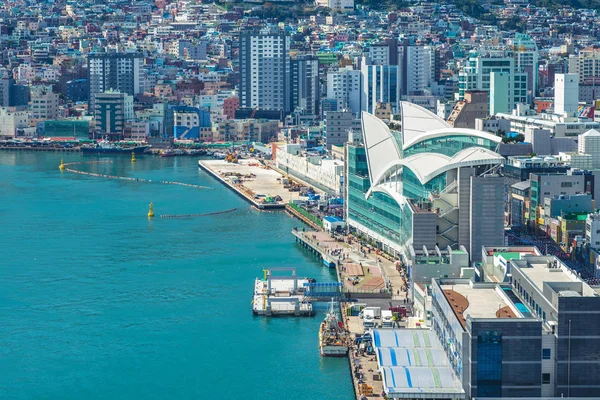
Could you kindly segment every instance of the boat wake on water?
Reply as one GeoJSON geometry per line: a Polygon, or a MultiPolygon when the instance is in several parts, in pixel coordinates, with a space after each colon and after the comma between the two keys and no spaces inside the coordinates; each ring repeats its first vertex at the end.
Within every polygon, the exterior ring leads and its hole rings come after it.
{"type": "Polygon", "coordinates": [[[166,184],[182,186],[195,188],[202,189],[213,190],[213,188],[204,186],[173,181],[163,181],[153,180],[141,178],[135,178],[95,173],[82,171],[74,169],[68,167],[73,165],[88,164],[111,164],[113,161],[91,161],[89,162],[83,162],[61,163],[61,170],[82,175],[112,179],[124,180],[133,182],[154,183],[166,184]]]}

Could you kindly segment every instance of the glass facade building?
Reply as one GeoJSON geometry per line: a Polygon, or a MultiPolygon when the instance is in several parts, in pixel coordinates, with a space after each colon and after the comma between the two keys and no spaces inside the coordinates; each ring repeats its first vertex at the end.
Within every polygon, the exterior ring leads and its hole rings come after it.
{"type": "Polygon", "coordinates": [[[370,236],[385,250],[400,257],[405,256],[410,246],[433,248],[459,244],[456,234],[458,201],[458,169],[469,169],[468,176],[475,176],[501,163],[502,158],[494,152],[500,139],[483,132],[446,127],[446,123],[420,107],[410,103],[400,102],[401,113],[400,130],[391,129],[380,120],[369,114],[363,113],[363,132],[364,144],[347,144],[347,202],[346,209],[349,225],[370,236]],[[414,135],[409,111],[416,115],[414,122],[420,130],[414,135]],[[433,119],[432,127],[441,129],[426,130],[428,124],[422,119],[433,119]],[[440,200],[441,194],[453,189],[453,194],[444,195],[440,200]],[[444,221],[437,222],[439,214],[444,214],[444,221]]]}
{"type": "Polygon", "coordinates": [[[401,210],[399,205],[395,200],[385,193],[374,193],[374,195],[367,199],[366,195],[370,188],[370,182],[366,156],[365,146],[348,145],[348,203],[352,205],[348,207],[348,217],[365,226],[372,230],[384,238],[397,243],[401,241],[400,233],[401,229],[401,210]]]}

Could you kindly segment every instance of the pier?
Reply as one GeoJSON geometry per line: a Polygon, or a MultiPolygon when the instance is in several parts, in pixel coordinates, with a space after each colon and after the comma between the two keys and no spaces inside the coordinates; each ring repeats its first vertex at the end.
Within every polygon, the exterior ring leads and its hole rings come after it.
{"type": "Polygon", "coordinates": [[[275,316],[293,315],[294,316],[313,316],[314,312],[311,303],[305,297],[306,284],[312,283],[308,278],[299,278],[297,277],[295,268],[272,268],[264,271],[265,275],[263,279],[256,278],[254,288],[254,294],[252,302],[252,311],[254,315],[275,316]],[[291,275],[273,275],[274,271],[285,272],[291,272],[291,275]]]}
{"type": "Polygon", "coordinates": [[[388,259],[382,254],[366,246],[362,246],[350,237],[339,236],[333,237],[328,233],[323,231],[305,231],[294,229],[292,231],[297,243],[321,259],[325,267],[335,268],[338,280],[343,284],[342,291],[346,297],[375,298],[403,300],[407,297],[405,280],[397,269],[393,260],[388,259]]]}
{"type": "MultiPolygon", "coordinates": [[[[353,236],[333,235],[323,231],[312,231],[293,229],[292,232],[298,244],[322,260],[324,266],[336,268],[338,283],[305,283],[305,299],[312,301],[321,301],[333,298],[340,302],[342,321],[350,342],[349,353],[350,373],[356,400],[361,400],[372,397],[380,397],[383,390],[383,378],[379,370],[377,354],[371,337],[373,328],[390,329],[405,327],[419,328],[420,322],[406,316],[410,314],[410,306],[408,302],[404,272],[395,264],[394,260],[375,249],[358,241],[353,236]],[[359,311],[367,307],[380,310],[371,325],[367,327],[359,316],[359,311]],[[392,320],[382,320],[383,310],[391,312],[392,320]]],[[[407,332],[410,337],[419,334],[419,329],[414,329],[407,332]]]]}
{"type": "Polygon", "coordinates": [[[257,209],[265,211],[272,210],[283,210],[286,206],[286,202],[284,199],[290,200],[299,198],[299,193],[295,192],[290,192],[282,186],[282,175],[277,172],[262,166],[257,160],[251,159],[243,159],[236,163],[228,162],[224,160],[199,160],[197,166],[210,174],[222,183],[233,190],[257,209]]]}

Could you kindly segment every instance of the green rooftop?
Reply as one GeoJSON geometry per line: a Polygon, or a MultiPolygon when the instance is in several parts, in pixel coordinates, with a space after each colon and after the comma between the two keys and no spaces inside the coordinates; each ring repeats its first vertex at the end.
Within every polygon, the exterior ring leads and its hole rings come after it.
{"type": "Polygon", "coordinates": [[[521,257],[521,253],[519,252],[498,252],[493,254],[495,254],[495,255],[503,258],[507,261],[509,261],[513,259],[520,259],[521,257]]]}
{"type": "Polygon", "coordinates": [[[586,220],[589,213],[590,212],[573,212],[563,216],[563,219],[570,220],[584,221],[586,220]]]}

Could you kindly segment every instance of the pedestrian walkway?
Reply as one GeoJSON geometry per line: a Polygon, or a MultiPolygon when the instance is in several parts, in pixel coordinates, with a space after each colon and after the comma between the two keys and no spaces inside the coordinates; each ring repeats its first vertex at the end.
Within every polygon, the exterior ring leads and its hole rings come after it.
{"type": "Polygon", "coordinates": [[[307,239],[312,245],[317,247],[329,258],[338,260],[338,278],[350,292],[358,292],[362,291],[375,292],[379,289],[387,289],[391,291],[393,300],[403,301],[407,298],[406,283],[393,260],[389,260],[375,250],[367,246],[361,246],[358,241],[350,236],[337,235],[331,236],[328,232],[318,231],[295,232],[307,239]],[[362,269],[362,274],[357,274],[357,269],[362,269]]]}

